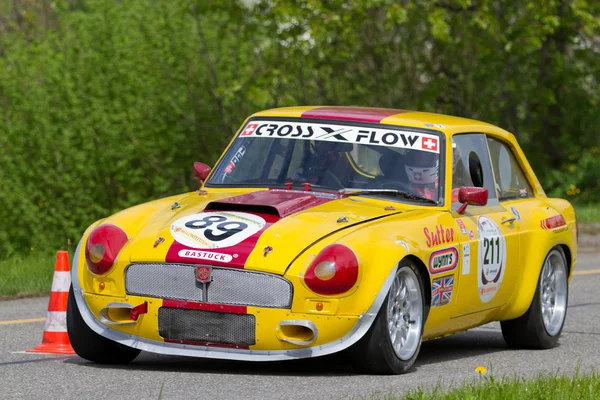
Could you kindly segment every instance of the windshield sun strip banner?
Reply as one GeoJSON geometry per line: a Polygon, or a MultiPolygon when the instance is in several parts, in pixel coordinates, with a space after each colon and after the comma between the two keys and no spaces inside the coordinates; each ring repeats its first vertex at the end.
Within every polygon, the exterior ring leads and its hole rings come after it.
{"type": "Polygon", "coordinates": [[[240,133],[238,137],[276,138],[304,140],[313,140],[333,142],[383,146],[424,151],[439,154],[440,150],[440,138],[435,135],[412,131],[396,130],[392,129],[322,123],[312,123],[288,121],[276,121],[262,120],[248,123],[240,133]]]}

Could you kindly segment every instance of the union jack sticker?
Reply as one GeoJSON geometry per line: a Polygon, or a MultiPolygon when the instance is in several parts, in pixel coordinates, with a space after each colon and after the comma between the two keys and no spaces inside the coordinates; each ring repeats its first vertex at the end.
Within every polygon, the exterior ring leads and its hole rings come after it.
{"type": "Polygon", "coordinates": [[[450,275],[434,279],[432,282],[432,307],[440,306],[448,304],[451,302],[452,295],[454,284],[454,276],[450,275]]]}

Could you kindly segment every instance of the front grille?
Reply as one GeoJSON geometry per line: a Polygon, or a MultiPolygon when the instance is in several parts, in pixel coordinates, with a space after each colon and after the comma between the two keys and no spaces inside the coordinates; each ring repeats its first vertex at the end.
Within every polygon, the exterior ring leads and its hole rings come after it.
{"type": "Polygon", "coordinates": [[[255,315],[225,313],[188,309],[167,308],[160,307],[158,314],[159,335],[166,339],[176,340],[239,345],[255,345],[255,315]]]}
{"type": "Polygon", "coordinates": [[[212,267],[212,281],[207,286],[206,294],[202,294],[202,285],[196,285],[195,265],[167,263],[135,263],[128,266],[125,275],[126,290],[128,294],[150,297],[196,301],[203,301],[212,303],[254,306],[276,308],[290,308],[292,299],[292,286],[287,280],[276,275],[230,268],[212,267]]]}

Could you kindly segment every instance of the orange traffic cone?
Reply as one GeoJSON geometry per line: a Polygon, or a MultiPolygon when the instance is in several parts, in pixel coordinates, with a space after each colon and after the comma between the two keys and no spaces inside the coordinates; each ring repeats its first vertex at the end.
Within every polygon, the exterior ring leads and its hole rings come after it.
{"type": "Polygon", "coordinates": [[[31,349],[25,351],[29,352],[59,354],[76,354],[71,346],[68,336],[66,324],[66,313],[68,294],[71,282],[69,267],[68,251],[58,251],[57,256],[47,315],[41,344],[31,349]]]}

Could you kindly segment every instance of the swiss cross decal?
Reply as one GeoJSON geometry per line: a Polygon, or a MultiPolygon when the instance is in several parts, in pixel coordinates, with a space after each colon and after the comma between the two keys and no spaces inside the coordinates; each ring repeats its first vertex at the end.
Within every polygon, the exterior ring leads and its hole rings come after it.
{"type": "Polygon", "coordinates": [[[252,134],[256,129],[258,125],[259,124],[248,124],[244,130],[240,135],[241,136],[251,136],[252,134]]]}
{"type": "Polygon", "coordinates": [[[422,137],[422,149],[427,150],[434,151],[438,151],[438,139],[436,138],[422,137]]]}
{"type": "Polygon", "coordinates": [[[418,172],[415,172],[414,175],[414,179],[418,181],[421,181],[422,179],[422,173],[418,172]]]}

